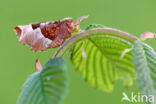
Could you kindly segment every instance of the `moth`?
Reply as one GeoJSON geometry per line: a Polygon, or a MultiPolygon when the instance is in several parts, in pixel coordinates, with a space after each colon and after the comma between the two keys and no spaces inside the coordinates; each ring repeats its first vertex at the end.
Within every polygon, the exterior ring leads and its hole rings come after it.
{"type": "Polygon", "coordinates": [[[88,17],[86,16],[82,16],[84,17],[80,17],[77,21],[75,25],[72,18],[66,18],[62,20],[52,21],[41,23],[37,23],[33,24],[25,25],[16,26],[14,29],[16,33],[18,39],[20,43],[26,45],[31,46],[33,51],[42,51],[47,49],[48,48],[55,48],[61,46],[65,41],[67,39],[71,36],[74,31],[75,27],[78,31],[79,29],[79,27],[80,21],[88,17]]]}

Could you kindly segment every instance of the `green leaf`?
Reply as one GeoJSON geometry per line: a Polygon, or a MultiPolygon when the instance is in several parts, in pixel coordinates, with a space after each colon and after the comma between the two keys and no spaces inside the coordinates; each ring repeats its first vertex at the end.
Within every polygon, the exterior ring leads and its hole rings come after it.
{"type": "Polygon", "coordinates": [[[132,85],[132,83],[134,75],[134,69],[131,59],[132,61],[132,53],[127,53],[123,59],[119,58],[124,49],[129,48],[133,45],[134,40],[137,40],[137,38],[127,33],[117,30],[109,28],[100,28],[96,29],[93,29],[82,32],[81,33],[74,36],[61,47],[56,54],[56,58],[61,56],[71,47],[73,47],[71,54],[71,59],[75,67],[81,74],[84,79],[95,88],[101,89],[107,92],[111,92],[113,89],[113,85],[117,79],[122,79],[127,86],[132,85]]]}
{"type": "MultiPolygon", "coordinates": [[[[135,66],[136,76],[138,83],[138,85],[143,95],[144,94],[148,96],[152,95],[155,96],[156,96],[156,52],[148,45],[140,41],[136,41],[133,48],[133,62],[135,66]]],[[[155,104],[156,103],[152,103],[148,102],[151,104],[155,104]]],[[[155,100],[156,102],[156,99],[155,100]]]]}
{"type": "Polygon", "coordinates": [[[20,94],[17,104],[58,104],[64,97],[65,96],[68,84],[67,77],[66,68],[64,60],[61,58],[54,58],[56,59],[51,59],[46,63],[41,72],[37,72],[33,74],[28,78],[23,87],[20,94]]]}
{"type": "MultiPolygon", "coordinates": [[[[81,73],[82,77],[86,80],[93,86],[96,88],[102,89],[103,90],[109,92],[113,90],[113,85],[114,83],[118,78],[131,80],[130,77],[133,77],[133,66],[131,62],[132,58],[132,57],[131,53],[126,54],[124,58],[120,60],[120,56],[123,50],[132,46],[128,44],[121,40],[121,39],[109,36],[101,36],[97,37],[92,37],[83,41],[86,43],[83,46],[83,42],[78,42],[73,49],[71,57],[73,63],[76,69],[81,73]],[[83,48],[85,48],[86,52],[86,58],[83,57],[83,48]]],[[[130,86],[132,82],[126,82],[128,81],[124,82],[129,85],[130,83],[130,86]]]]}

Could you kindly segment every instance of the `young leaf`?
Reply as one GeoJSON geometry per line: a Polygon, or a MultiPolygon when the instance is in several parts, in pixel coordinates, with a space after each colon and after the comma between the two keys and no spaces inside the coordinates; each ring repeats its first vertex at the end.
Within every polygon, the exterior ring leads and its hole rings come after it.
{"type": "Polygon", "coordinates": [[[33,74],[28,78],[23,87],[20,94],[17,104],[58,104],[64,97],[66,93],[68,83],[67,78],[67,76],[65,64],[64,60],[61,58],[54,58],[56,59],[51,59],[46,63],[41,72],[37,72],[33,74]]]}
{"type": "Polygon", "coordinates": [[[119,58],[124,49],[130,48],[135,40],[137,40],[137,38],[127,33],[117,30],[109,28],[98,28],[96,29],[88,30],[80,33],[80,34],[74,36],[61,47],[56,54],[56,57],[59,57],[63,55],[65,51],[69,49],[73,46],[71,58],[73,63],[75,67],[81,74],[84,79],[93,86],[97,88],[101,89],[105,91],[110,92],[113,90],[113,85],[116,79],[122,79],[127,86],[131,85],[132,83],[133,78],[134,74],[133,65],[131,61],[132,57],[132,53],[127,53],[123,59],[119,58]],[[85,59],[84,55],[85,56],[87,57],[85,59]]]}
{"type": "MultiPolygon", "coordinates": [[[[83,58],[82,51],[84,46],[83,46],[82,42],[78,42],[73,49],[71,57],[73,63],[76,69],[80,72],[84,79],[88,81],[91,85],[95,87],[109,92],[113,90],[113,85],[116,79],[117,80],[119,78],[126,79],[133,76],[133,66],[131,62],[131,53],[127,54],[124,59],[120,59],[120,56],[123,50],[130,47],[129,45],[123,42],[119,39],[114,37],[104,36],[98,37],[92,37],[88,39],[84,40],[85,44],[86,56],[86,58],[83,58]]],[[[127,82],[128,85],[131,82],[127,82]]]]}
{"type": "MultiPolygon", "coordinates": [[[[148,45],[140,41],[136,41],[133,48],[133,62],[135,66],[136,76],[138,83],[138,85],[143,95],[144,94],[148,96],[152,96],[150,95],[156,96],[156,52],[154,52],[154,50],[148,45]]],[[[156,103],[152,103],[148,102],[151,104],[155,104],[156,103]]],[[[156,99],[154,99],[155,100],[156,102],[156,99]]]]}

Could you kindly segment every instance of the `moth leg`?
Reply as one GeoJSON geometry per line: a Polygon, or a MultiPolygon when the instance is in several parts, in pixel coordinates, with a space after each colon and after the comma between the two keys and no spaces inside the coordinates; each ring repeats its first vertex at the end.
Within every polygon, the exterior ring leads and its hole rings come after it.
{"type": "Polygon", "coordinates": [[[65,40],[58,37],[57,38],[53,40],[51,44],[50,43],[49,48],[55,48],[61,46],[63,44],[65,40]]]}

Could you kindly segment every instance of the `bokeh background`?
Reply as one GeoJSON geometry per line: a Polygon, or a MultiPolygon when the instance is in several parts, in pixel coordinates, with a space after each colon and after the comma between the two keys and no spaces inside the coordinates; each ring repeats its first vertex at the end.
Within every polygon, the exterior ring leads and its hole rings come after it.
{"type": "MultiPolygon", "coordinates": [[[[21,45],[18,41],[14,32],[13,29],[16,25],[23,24],[27,24],[37,22],[41,22],[60,19],[67,17],[73,17],[75,21],[79,16],[89,15],[89,18],[81,23],[81,28],[83,28],[90,24],[96,23],[115,28],[128,32],[139,37],[142,33],[147,31],[156,32],[156,0],[0,0],[0,104],[15,104],[19,94],[21,88],[27,77],[35,71],[34,62],[38,57],[43,65],[51,57],[52,57],[56,49],[50,49],[44,52],[32,52],[29,47],[21,45]]],[[[108,93],[102,92],[91,87],[81,78],[79,73],[75,72],[70,62],[68,60],[67,64],[69,65],[68,72],[70,77],[70,81],[69,92],[66,98],[62,104],[121,104],[122,92],[126,92],[130,96],[131,91],[132,92],[138,93],[138,89],[135,81],[134,86],[127,88],[123,87],[121,82],[119,81],[115,84],[115,88],[112,93],[108,93]]],[[[156,49],[156,39],[152,39],[145,41],[149,44],[156,49]]],[[[126,102],[122,103],[131,104],[126,102]]]]}

